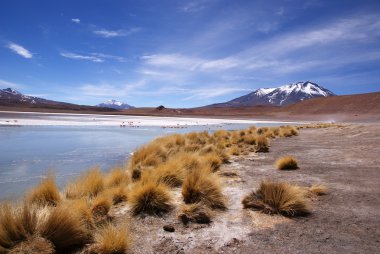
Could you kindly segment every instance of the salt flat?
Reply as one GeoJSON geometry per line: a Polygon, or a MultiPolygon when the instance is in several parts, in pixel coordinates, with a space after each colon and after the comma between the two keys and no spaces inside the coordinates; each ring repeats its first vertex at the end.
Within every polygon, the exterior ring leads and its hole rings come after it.
{"type": "MultiPolygon", "coordinates": [[[[280,121],[268,121],[243,119],[245,120],[237,119],[227,119],[205,118],[193,118],[171,117],[141,116],[111,115],[87,114],[48,113],[20,112],[12,112],[0,111],[0,125],[40,125],[63,126],[124,126],[184,126],[209,125],[232,124],[278,124],[280,121]]],[[[284,124],[293,124],[296,122],[280,122],[284,124]]]]}

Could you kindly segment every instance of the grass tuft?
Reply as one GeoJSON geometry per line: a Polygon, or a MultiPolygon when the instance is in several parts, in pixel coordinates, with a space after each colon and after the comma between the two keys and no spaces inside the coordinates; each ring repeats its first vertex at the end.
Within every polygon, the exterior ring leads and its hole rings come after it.
{"type": "Polygon", "coordinates": [[[2,204],[0,207],[0,248],[8,249],[20,242],[23,241],[35,233],[37,225],[37,212],[36,208],[27,204],[18,207],[14,207],[9,204],[2,204]]]}
{"type": "Polygon", "coordinates": [[[258,135],[256,138],[256,151],[259,152],[268,152],[269,150],[269,141],[267,137],[263,135],[258,135]]]}
{"type": "Polygon", "coordinates": [[[226,209],[225,198],[222,193],[219,179],[217,175],[210,173],[207,168],[200,168],[189,173],[184,182],[182,188],[182,195],[186,204],[191,204],[195,203],[202,202],[211,208],[226,209]]]}
{"type": "Polygon", "coordinates": [[[294,157],[290,156],[283,156],[276,161],[275,165],[277,169],[282,170],[291,170],[298,169],[298,165],[296,160],[294,157]]]}
{"type": "Polygon", "coordinates": [[[99,228],[94,237],[95,244],[92,253],[107,254],[122,254],[127,252],[131,245],[130,237],[126,227],[124,226],[119,228],[109,223],[103,227],[99,228]]]}
{"type": "Polygon", "coordinates": [[[131,205],[132,214],[136,215],[141,214],[156,215],[160,215],[169,211],[172,209],[171,198],[169,191],[165,184],[161,184],[153,181],[149,181],[144,183],[138,183],[130,190],[128,198],[129,202],[131,205]]]}
{"type": "MultiPolygon", "coordinates": [[[[53,244],[49,241],[41,237],[35,236],[33,236],[22,242],[18,244],[7,253],[10,254],[37,254],[35,253],[42,254],[54,254],[55,252],[53,244]]],[[[1,251],[0,249],[0,253],[2,253],[1,251]]]]}
{"type": "Polygon", "coordinates": [[[259,189],[253,192],[245,197],[242,202],[244,208],[251,208],[255,210],[259,210],[265,213],[272,214],[280,214],[291,217],[296,216],[301,216],[306,215],[310,213],[310,207],[305,195],[305,191],[301,188],[297,186],[286,183],[278,183],[267,181],[263,181],[260,185],[259,189]]]}
{"type": "Polygon", "coordinates": [[[327,190],[328,190],[326,186],[319,184],[316,184],[312,185],[309,189],[310,192],[315,195],[320,196],[325,195],[327,194],[327,190]]]}
{"type": "Polygon", "coordinates": [[[112,187],[116,187],[121,185],[125,185],[129,183],[129,177],[126,172],[123,168],[114,168],[106,175],[105,182],[105,186],[109,188],[112,187]]]}
{"type": "Polygon", "coordinates": [[[45,205],[55,206],[61,201],[61,197],[58,188],[52,175],[49,175],[49,176],[41,181],[37,186],[32,189],[28,195],[27,194],[26,200],[32,204],[35,204],[41,206],[47,206],[45,205]]]}
{"type": "Polygon", "coordinates": [[[52,210],[46,220],[40,225],[39,232],[41,236],[48,240],[52,242],[55,247],[56,251],[68,251],[72,249],[83,245],[89,242],[90,238],[85,223],[81,218],[80,214],[76,211],[72,209],[68,209],[64,206],[58,206],[52,210]]]}
{"type": "Polygon", "coordinates": [[[212,213],[212,212],[208,207],[201,203],[196,203],[192,204],[186,204],[182,205],[180,213],[179,213],[178,217],[182,222],[182,223],[186,225],[190,222],[193,222],[201,224],[206,224],[211,223],[212,213]]]}
{"type": "Polygon", "coordinates": [[[70,199],[75,199],[85,197],[94,197],[104,189],[104,185],[103,176],[99,168],[95,168],[86,172],[77,179],[66,186],[65,193],[66,197],[70,199]]]}

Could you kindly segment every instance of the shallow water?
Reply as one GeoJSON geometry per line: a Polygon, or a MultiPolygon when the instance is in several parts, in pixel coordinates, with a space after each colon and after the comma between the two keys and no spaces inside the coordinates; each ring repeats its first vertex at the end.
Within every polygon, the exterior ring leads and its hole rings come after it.
{"type": "MultiPolygon", "coordinates": [[[[242,129],[250,126],[245,124],[227,124],[223,125],[193,126],[181,129],[176,129],[157,127],[127,127],[123,128],[111,126],[0,126],[0,199],[16,199],[37,183],[49,172],[53,172],[61,188],[66,182],[91,167],[98,166],[105,172],[115,166],[124,164],[134,150],[141,145],[150,141],[156,137],[167,134],[206,130],[211,131],[218,129],[242,129]]],[[[274,124],[270,125],[279,125],[280,123],[274,124]]]]}

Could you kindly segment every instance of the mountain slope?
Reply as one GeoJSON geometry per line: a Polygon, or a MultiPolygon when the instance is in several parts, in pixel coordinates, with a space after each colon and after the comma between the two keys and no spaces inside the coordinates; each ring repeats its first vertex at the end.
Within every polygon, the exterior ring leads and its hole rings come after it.
{"type": "Polygon", "coordinates": [[[134,107],[130,105],[119,101],[113,100],[109,100],[105,102],[97,105],[99,107],[103,107],[116,109],[120,110],[123,109],[127,109],[134,108],[134,107]]]}
{"type": "Polygon", "coordinates": [[[322,87],[315,83],[309,81],[304,82],[300,82],[287,85],[281,86],[277,88],[261,88],[249,94],[245,95],[224,103],[210,105],[207,107],[232,107],[253,106],[262,105],[283,106],[295,103],[301,101],[313,98],[322,97],[334,96],[335,94],[328,90],[322,87]]]}
{"type": "Polygon", "coordinates": [[[80,110],[108,112],[109,111],[116,111],[115,109],[100,107],[81,105],[74,104],[49,100],[37,97],[25,95],[11,88],[7,88],[5,89],[0,89],[0,106],[4,106],[8,108],[33,108],[48,109],[69,110],[82,111],[80,110]]]}

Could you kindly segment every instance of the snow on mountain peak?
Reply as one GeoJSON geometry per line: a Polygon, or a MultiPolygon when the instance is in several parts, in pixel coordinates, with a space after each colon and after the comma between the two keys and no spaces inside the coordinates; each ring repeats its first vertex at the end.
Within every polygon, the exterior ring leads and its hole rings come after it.
{"type": "Polygon", "coordinates": [[[12,88],[7,88],[2,90],[5,92],[10,93],[16,95],[22,94],[16,90],[12,88]]]}
{"type": "Polygon", "coordinates": [[[335,94],[328,90],[322,87],[317,84],[310,81],[298,82],[281,86],[276,88],[261,88],[254,91],[248,94],[224,103],[216,104],[219,106],[244,106],[267,105],[282,106],[313,98],[320,97],[334,96],[335,94]]]}
{"type": "Polygon", "coordinates": [[[124,109],[133,108],[133,107],[125,103],[112,99],[105,102],[97,105],[97,106],[102,107],[112,108],[117,109],[124,109]]]}

